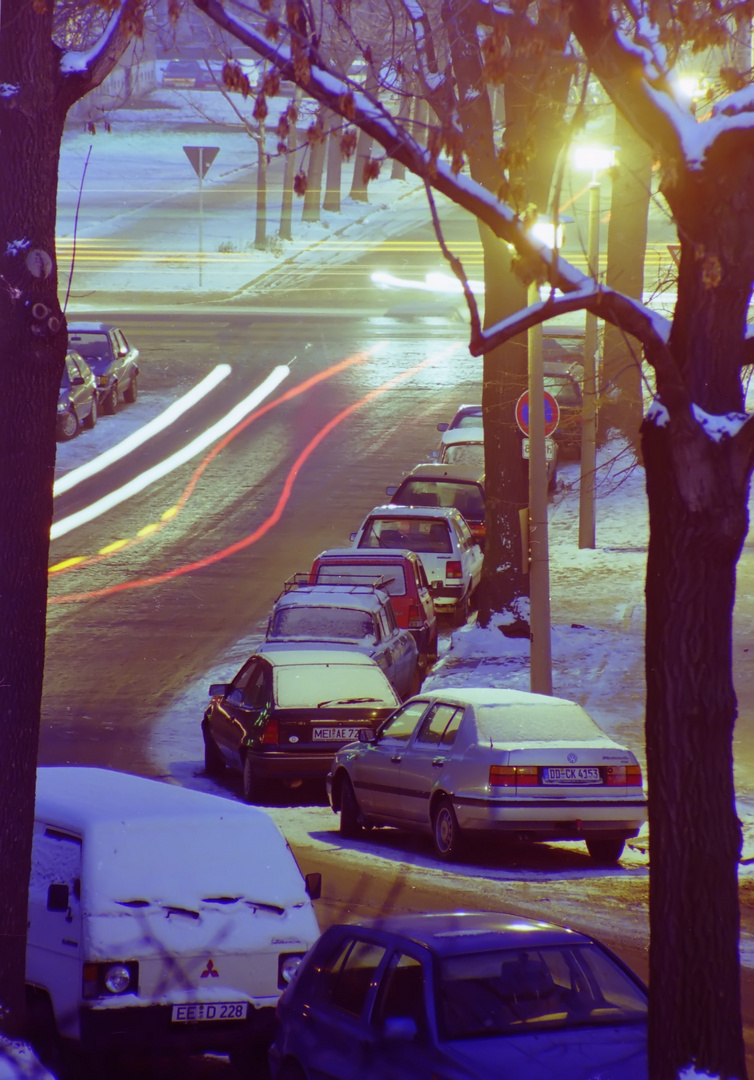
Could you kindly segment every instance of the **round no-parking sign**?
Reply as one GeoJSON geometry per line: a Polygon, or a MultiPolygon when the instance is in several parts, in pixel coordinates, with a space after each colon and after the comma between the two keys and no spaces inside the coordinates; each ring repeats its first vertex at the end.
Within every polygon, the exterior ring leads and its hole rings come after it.
{"type": "MultiPolygon", "coordinates": [[[[544,391],[544,409],[545,435],[549,436],[557,429],[559,421],[559,407],[556,399],[548,391],[544,391]]],[[[518,399],[515,409],[515,418],[518,426],[524,435],[529,436],[529,392],[525,391],[518,399]]]]}

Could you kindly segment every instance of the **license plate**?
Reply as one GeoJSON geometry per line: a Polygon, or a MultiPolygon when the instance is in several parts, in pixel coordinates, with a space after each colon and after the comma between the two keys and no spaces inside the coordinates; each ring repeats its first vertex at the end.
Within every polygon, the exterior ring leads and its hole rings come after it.
{"type": "Polygon", "coordinates": [[[248,1010],[248,1002],[212,1002],[210,1003],[196,1003],[173,1005],[171,1021],[177,1023],[190,1023],[206,1021],[241,1020],[246,1019],[248,1010]]]}
{"type": "Polygon", "coordinates": [[[314,727],[312,737],[314,741],[351,741],[358,740],[360,731],[364,728],[339,726],[340,727],[314,727]]]}
{"type": "MultiPolygon", "coordinates": [[[[553,440],[549,438],[546,438],[545,443],[545,452],[546,460],[550,461],[554,460],[555,454],[555,444],[553,440]]],[[[522,457],[525,459],[529,459],[530,455],[530,441],[527,437],[522,440],[522,457]]]]}
{"type": "Polygon", "coordinates": [[[599,767],[570,767],[546,767],[542,769],[542,783],[552,785],[602,784],[599,767]]]}

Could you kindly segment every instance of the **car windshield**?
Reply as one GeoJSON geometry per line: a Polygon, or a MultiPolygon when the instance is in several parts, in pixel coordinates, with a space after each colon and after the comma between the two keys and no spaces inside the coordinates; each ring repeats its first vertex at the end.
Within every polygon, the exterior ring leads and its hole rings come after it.
{"type": "Polygon", "coordinates": [[[349,641],[366,640],[374,643],[374,622],[370,612],[332,606],[296,606],[283,608],[274,613],[267,637],[271,639],[291,638],[340,640],[349,641]]]}
{"type": "Polygon", "coordinates": [[[374,664],[352,664],[323,663],[319,664],[299,664],[276,668],[274,672],[274,693],[278,708],[314,708],[322,701],[348,708],[351,701],[366,701],[378,707],[396,708],[398,699],[382,671],[374,664]]]}
{"type": "Polygon", "coordinates": [[[481,470],[484,466],[484,444],[479,442],[452,444],[445,447],[442,454],[442,463],[478,466],[481,470]]]}
{"type": "Polygon", "coordinates": [[[646,1022],[647,1002],[644,992],[611,957],[596,945],[560,946],[469,953],[444,958],[440,963],[439,998],[439,1018],[444,1040],[500,1036],[544,1029],[604,1026],[646,1022]]]}
{"type": "Polygon", "coordinates": [[[111,358],[112,354],[109,337],[106,333],[84,332],[69,332],[69,344],[74,345],[77,352],[87,360],[111,358]]]}
{"type": "Polygon", "coordinates": [[[485,512],[484,497],[480,485],[471,482],[410,479],[403,483],[394,497],[394,502],[405,505],[456,507],[466,518],[479,519],[484,518],[485,512]]]}
{"type": "Polygon", "coordinates": [[[378,548],[399,548],[406,549],[419,553],[452,553],[452,548],[448,521],[444,518],[390,518],[371,518],[359,542],[359,547],[378,548]]]}
{"type": "Polygon", "coordinates": [[[345,583],[364,584],[378,583],[392,596],[403,596],[406,592],[406,574],[403,566],[374,564],[360,561],[358,565],[325,563],[318,567],[316,580],[318,584],[341,584],[345,583]]]}

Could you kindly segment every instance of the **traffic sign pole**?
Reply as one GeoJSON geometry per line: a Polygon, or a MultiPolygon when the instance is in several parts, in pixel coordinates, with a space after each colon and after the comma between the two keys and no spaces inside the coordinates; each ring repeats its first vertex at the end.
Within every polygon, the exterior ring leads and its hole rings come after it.
{"type": "Polygon", "coordinates": [[[219,147],[197,146],[183,146],[184,151],[198,178],[199,184],[199,286],[202,287],[203,255],[203,180],[219,151],[219,147]]]}
{"type": "MultiPolygon", "coordinates": [[[[529,477],[530,635],[530,687],[532,692],[552,695],[552,687],[549,563],[546,444],[542,333],[541,323],[528,330],[528,422],[530,446],[529,477]]],[[[530,284],[528,301],[530,305],[540,301],[537,283],[530,284]]]]}

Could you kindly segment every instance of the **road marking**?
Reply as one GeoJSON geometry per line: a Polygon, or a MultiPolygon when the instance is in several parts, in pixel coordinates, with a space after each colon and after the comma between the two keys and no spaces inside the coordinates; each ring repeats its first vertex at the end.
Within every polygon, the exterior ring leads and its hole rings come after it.
{"type": "Polygon", "coordinates": [[[153,436],[164,430],[209,393],[232,371],[230,365],[220,364],[194,388],[177,401],[172,404],[160,415],[96,458],[71,471],[54,482],[53,495],[58,496],[126,456],[153,436]]]}
{"type": "MultiPolygon", "coordinates": [[[[224,417],[180,450],[123,486],[79,511],[53,524],[49,537],[54,540],[95,519],[114,507],[126,501],[189,461],[238,424],[246,415],[254,410],[291,373],[287,365],[278,365],[260,386],[239,403],[224,417]]],[[[118,445],[121,447],[130,441],[128,439],[118,445]]],[[[138,437],[142,432],[136,432],[133,437],[138,437]]]]}

